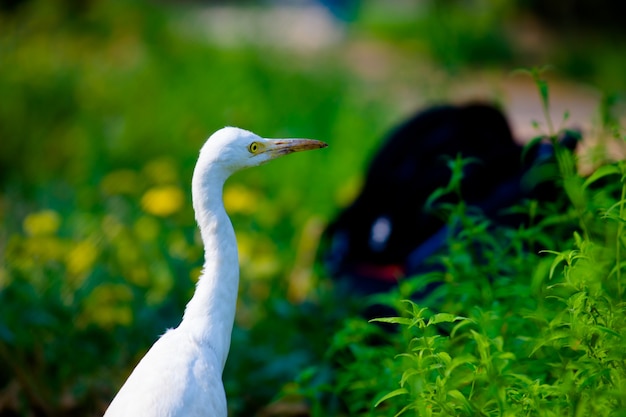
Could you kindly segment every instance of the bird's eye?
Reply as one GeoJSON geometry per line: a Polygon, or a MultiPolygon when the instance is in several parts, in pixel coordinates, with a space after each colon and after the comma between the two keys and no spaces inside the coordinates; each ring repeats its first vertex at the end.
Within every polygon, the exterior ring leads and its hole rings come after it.
{"type": "Polygon", "coordinates": [[[256,153],[259,149],[259,144],[257,142],[253,142],[248,146],[248,150],[252,153],[256,153]]]}

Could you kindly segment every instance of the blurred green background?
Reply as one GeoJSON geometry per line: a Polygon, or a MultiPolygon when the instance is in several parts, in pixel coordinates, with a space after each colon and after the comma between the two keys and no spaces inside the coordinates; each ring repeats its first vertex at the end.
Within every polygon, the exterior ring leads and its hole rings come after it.
{"type": "Polygon", "coordinates": [[[514,68],[553,65],[550,77],[572,107],[572,124],[593,124],[601,96],[623,109],[626,77],[624,6],[608,1],[412,1],[312,2],[197,2],[4,0],[0,6],[0,415],[100,415],[138,359],[167,327],[177,326],[201,267],[202,249],[190,202],[190,179],[199,147],[212,132],[226,125],[240,126],[266,137],[309,137],[329,142],[329,149],[290,157],[236,176],[226,185],[225,202],[238,236],[242,276],[237,320],[224,379],[232,415],[274,415],[261,412],[302,370],[323,358],[331,335],[356,310],[334,298],[332,284],[314,260],[322,227],[358,193],[364,167],[388,130],[419,108],[444,101],[488,99],[507,109],[521,140],[542,109],[532,83],[509,75],[514,68]]]}

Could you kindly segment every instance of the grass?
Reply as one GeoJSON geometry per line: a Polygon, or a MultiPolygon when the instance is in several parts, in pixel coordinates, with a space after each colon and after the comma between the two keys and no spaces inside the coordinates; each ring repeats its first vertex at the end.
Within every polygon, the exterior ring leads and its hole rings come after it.
{"type": "MultiPolygon", "coordinates": [[[[306,402],[313,415],[395,415],[400,412],[422,415],[600,415],[623,412],[623,333],[623,275],[624,163],[598,163],[595,175],[583,179],[565,152],[557,163],[568,198],[556,207],[529,202],[522,208],[534,221],[524,228],[491,230],[488,220],[459,203],[444,208],[451,222],[463,224],[463,232],[449,238],[448,250],[437,255],[445,268],[441,273],[405,280],[395,293],[376,299],[397,309],[397,318],[384,318],[398,329],[392,333],[362,319],[357,312],[364,300],[350,300],[339,294],[313,261],[320,228],[356,192],[364,162],[396,113],[394,106],[368,103],[351,73],[331,54],[286,66],[286,54],[247,46],[223,50],[190,31],[172,29],[185,18],[184,9],[140,2],[76,4],[34,1],[0,16],[0,289],[0,411],[16,415],[100,415],[132,367],[165,328],[177,325],[201,267],[202,251],[191,208],[189,184],[198,149],[207,136],[222,125],[238,125],[269,137],[306,136],[330,142],[328,151],[296,156],[235,176],[227,186],[225,198],[240,244],[242,278],[237,320],[224,379],[232,415],[253,415],[275,399],[290,404],[306,402]],[[402,302],[427,281],[442,283],[427,299],[402,302]]],[[[445,67],[460,67],[477,55],[462,45],[440,59],[445,67]]],[[[623,140],[607,98],[602,120],[607,140],[623,140]]],[[[473,43],[482,54],[489,32],[489,16],[481,17],[485,29],[473,43]]],[[[465,20],[450,24],[466,34],[465,20]]],[[[440,34],[434,42],[454,42],[440,34]]],[[[509,59],[506,44],[499,59],[509,59]]]]}

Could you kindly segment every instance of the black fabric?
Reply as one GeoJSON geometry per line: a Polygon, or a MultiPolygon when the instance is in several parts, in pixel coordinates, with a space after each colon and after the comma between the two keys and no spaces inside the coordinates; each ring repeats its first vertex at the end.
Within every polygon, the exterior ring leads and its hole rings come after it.
{"type": "Polygon", "coordinates": [[[398,265],[406,276],[420,271],[421,262],[441,246],[445,237],[445,221],[424,208],[426,201],[435,190],[448,184],[451,174],[447,161],[460,155],[464,158],[476,158],[479,162],[465,165],[461,189],[464,202],[481,209],[485,215],[497,222],[520,223],[520,218],[500,216],[500,212],[524,198],[554,199],[554,187],[537,187],[539,180],[535,181],[531,189],[523,179],[532,165],[551,156],[551,147],[538,144],[526,152],[514,140],[507,121],[503,114],[493,106],[481,104],[462,106],[438,106],[419,113],[393,131],[370,163],[363,188],[357,199],[330,224],[324,235],[324,260],[332,276],[348,278],[367,293],[380,292],[394,284],[388,279],[376,280],[376,266],[398,265]],[[371,273],[363,273],[369,268],[371,273]]]}

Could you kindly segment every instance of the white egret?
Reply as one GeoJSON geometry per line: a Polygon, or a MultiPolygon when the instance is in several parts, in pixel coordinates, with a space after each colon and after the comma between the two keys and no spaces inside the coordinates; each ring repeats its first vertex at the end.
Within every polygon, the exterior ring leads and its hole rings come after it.
{"type": "Polygon", "coordinates": [[[233,228],[224,208],[222,197],[223,184],[231,174],[245,168],[255,166],[289,153],[327,147],[324,142],[306,139],[264,139],[248,131],[232,127],[226,127],[215,132],[202,147],[192,178],[192,190],[193,206],[205,249],[204,267],[193,296],[187,305],[180,325],[161,336],[138,364],[105,412],[105,417],[153,417],[196,416],[227,417],[227,403],[222,381],[222,373],[228,354],[236,306],[239,276],[237,245],[233,228]]]}

